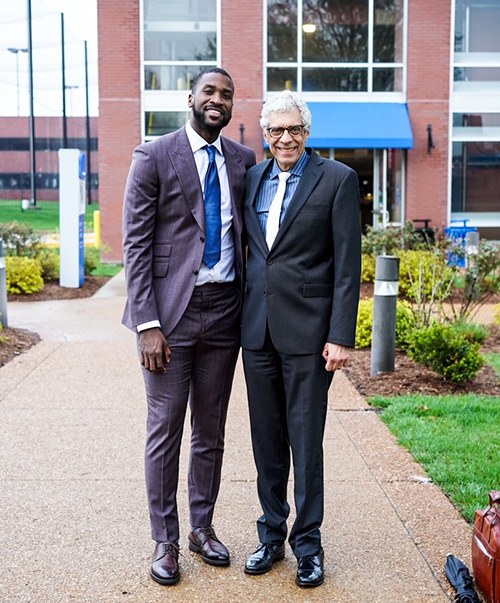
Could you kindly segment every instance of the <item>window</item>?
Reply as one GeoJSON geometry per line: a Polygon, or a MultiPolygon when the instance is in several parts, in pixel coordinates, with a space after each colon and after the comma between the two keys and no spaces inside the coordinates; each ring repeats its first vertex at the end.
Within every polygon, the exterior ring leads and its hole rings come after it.
{"type": "Polygon", "coordinates": [[[454,84],[454,91],[461,92],[500,92],[500,39],[498,32],[500,21],[500,3],[496,0],[456,0],[455,23],[454,84]]]}
{"type": "Polygon", "coordinates": [[[274,91],[284,89],[308,92],[402,92],[403,85],[404,0],[285,0],[267,0],[267,91],[274,91]]]}
{"type": "Polygon", "coordinates": [[[495,213],[500,212],[500,133],[500,113],[457,114],[453,115],[452,196],[452,213],[495,213]]]}
{"type": "Polygon", "coordinates": [[[145,112],[145,131],[146,139],[163,135],[177,130],[185,125],[189,118],[189,113],[185,111],[181,112],[169,111],[171,112],[145,112]]]}
{"type": "Polygon", "coordinates": [[[188,0],[181,2],[174,0],[144,0],[144,85],[146,90],[189,90],[193,79],[204,68],[217,65],[217,0],[188,0]]]}

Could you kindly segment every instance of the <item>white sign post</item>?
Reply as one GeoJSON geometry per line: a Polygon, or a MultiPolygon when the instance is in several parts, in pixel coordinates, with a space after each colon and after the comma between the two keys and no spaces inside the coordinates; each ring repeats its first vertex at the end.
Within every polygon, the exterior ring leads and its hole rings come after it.
{"type": "Polygon", "coordinates": [[[60,287],[77,288],[81,287],[84,281],[85,270],[84,261],[84,228],[86,168],[85,155],[77,149],[59,149],[59,183],[60,261],[60,287]]]}

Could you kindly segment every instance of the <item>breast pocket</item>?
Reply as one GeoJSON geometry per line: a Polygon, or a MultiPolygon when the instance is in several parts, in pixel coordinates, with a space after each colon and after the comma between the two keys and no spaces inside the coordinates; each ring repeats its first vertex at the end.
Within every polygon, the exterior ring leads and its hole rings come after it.
{"type": "Polygon", "coordinates": [[[315,222],[323,222],[327,219],[329,206],[324,204],[306,204],[300,211],[297,215],[296,220],[302,221],[306,221],[310,223],[315,222]]]}

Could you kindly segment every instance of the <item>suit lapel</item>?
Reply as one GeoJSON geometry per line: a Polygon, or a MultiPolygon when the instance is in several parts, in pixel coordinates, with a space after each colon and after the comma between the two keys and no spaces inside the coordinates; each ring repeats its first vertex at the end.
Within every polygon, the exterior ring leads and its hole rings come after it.
{"type": "Polygon", "coordinates": [[[166,150],[170,155],[173,166],[175,170],[186,201],[195,219],[203,231],[205,228],[204,207],[203,202],[203,195],[195,161],[189,141],[184,127],[174,134],[172,148],[166,150]]]}
{"type": "Polygon", "coordinates": [[[277,245],[290,227],[296,217],[310,196],[323,174],[323,170],[321,166],[322,161],[321,157],[312,151],[311,156],[289,205],[273,245],[277,245]]]}
{"type": "Polygon", "coordinates": [[[268,252],[267,244],[257,214],[255,207],[258,193],[267,170],[273,159],[263,162],[254,167],[247,176],[247,189],[245,215],[245,224],[247,232],[253,237],[260,249],[263,255],[267,256],[268,252]]]}
{"type": "Polygon", "coordinates": [[[242,180],[244,168],[241,155],[238,151],[231,147],[229,143],[221,137],[223,154],[224,154],[231,200],[233,219],[233,227],[238,237],[240,236],[243,229],[242,207],[236,202],[241,196],[238,190],[238,183],[242,180]]]}

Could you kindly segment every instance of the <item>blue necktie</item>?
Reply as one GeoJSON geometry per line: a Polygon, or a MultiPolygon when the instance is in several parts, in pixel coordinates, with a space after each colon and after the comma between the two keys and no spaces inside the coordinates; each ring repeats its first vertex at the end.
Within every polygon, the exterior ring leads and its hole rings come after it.
{"type": "Polygon", "coordinates": [[[221,251],[221,191],[217,168],[215,160],[216,149],[212,146],[207,146],[206,149],[209,156],[209,164],[205,179],[204,195],[205,211],[205,219],[206,243],[203,257],[203,261],[210,269],[219,262],[221,251]]]}

